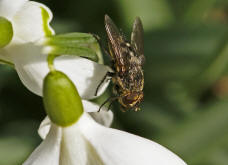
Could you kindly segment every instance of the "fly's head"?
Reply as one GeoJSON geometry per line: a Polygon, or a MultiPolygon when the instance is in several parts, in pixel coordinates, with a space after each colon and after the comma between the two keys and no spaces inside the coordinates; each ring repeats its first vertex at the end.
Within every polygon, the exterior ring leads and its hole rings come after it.
{"type": "Polygon", "coordinates": [[[143,100],[144,95],[142,91],[135,91],[133,92],[129,92],[119,97],[119,101],[122,106],[123,109],[134,109],[136,111],[140,110],[139,105],[143,100]]]}

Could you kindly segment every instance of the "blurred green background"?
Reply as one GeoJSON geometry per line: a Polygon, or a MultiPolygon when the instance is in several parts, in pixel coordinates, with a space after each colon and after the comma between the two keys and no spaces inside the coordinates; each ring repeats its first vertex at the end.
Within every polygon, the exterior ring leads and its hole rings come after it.
{"type": "MultiPolygon", "coordinates": [[[[140,15],[145,29],[145,49],[146,63],[144,68],[145,72],[145,100],[139,112],[128,112],[124,113],[118,110],[118,103],[113,109],[115,116],[114,127],[151,139],[167,147],[176,153],[190,165],[227,165],[228,159],[228,66],[228,0],[130,0],[102,0],[96,1],[90,0],[68,0],[62,1],[46,0],[41,2],[45,4],[53,11],[54,17],[52,24],[57,33],[72,32],[88,32],[98,34],[105,44],[104,14],[108,14],[121,29],[129,36],[134,18],[140,15]]],[[[0,65],[0,72],[0,165],[20,165],[31,152],[41,141],[37,133],[37,129],[40,122],[45,116],[41,98],[31,93],[23,86],[14,70],[6,66],[0,65]]]]}

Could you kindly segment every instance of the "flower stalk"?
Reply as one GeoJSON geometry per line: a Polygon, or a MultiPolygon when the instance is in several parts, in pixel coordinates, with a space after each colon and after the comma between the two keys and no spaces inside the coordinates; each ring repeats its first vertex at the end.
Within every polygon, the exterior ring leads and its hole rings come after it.
{"type": "Polygon", "coordinates": [[[50,70],[51,71],[55,71],[56,70],[54,66],[54,60],[58,55],[49,54],[47,58],[48,67],[50,70]]]}

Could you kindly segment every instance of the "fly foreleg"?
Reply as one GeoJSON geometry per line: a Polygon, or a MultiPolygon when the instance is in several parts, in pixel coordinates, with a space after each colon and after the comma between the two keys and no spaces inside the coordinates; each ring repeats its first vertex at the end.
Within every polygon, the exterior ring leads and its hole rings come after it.
{"type": "Polygon", "coordinates": [[[111,72],[107,72],[97,87],[95,92],[95,96],[97,96],[98,91],[102,84],[106,81],[110,80],[114,75],[115,74],[111,72]],[[108,78],[110,79],[107,79],[108,78]]]}

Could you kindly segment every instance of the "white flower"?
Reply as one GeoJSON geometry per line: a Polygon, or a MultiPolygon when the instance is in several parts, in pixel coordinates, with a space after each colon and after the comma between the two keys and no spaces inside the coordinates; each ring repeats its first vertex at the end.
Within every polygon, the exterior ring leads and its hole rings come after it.
{"type": "MultiPolygon", "coordinates": [[[[98,165],[187,165],[180,158],[167,149],[156,143],[146,139],[121,131],[105,127],[97,123],[85,112],[74,125],[67,127],[60,127],[52,123],[47,119],[45,121],[41,126],[39,132],[44,140],[31,155],[23,165],[98,165]]],[[[98,106],[85,100],[83,104],[86,111],[91,111],[91,109],[97,109],[98,106]]]]}
{"type": "MultiPolygon", "coordinates": [[[[42,4],[36,2],[25,0],[0,0],[0,17],[4,17],[11,22],[13,29],[13,37],[11,41],[8,45],[3,48],[0,48],[0,60],[2,60],[13,63],[18,74],[23,83],[29,90],[38,95],[42,96],[42,86],[43,80],[46,75],[49,71],[46,59],[47,55],[42,53],[42,47],[37,45],[37,44],[43,37],[54,34],[53,30],[49,25],[52,18],[52,13],[47,7],[42,4]]],[[[108,70],[108,67],[104,66],[83,58],[79,57],[65,56],[56,58],[55,63],[56,69],[61,71],[68,75],[77,87],[79,93],[82,98],[90,99],[94,97],[95,91],[98,85],[108,70]]],[[[98,96],[104,91],[108,84],[109,83],[104,83],[104,85],[99,89],[98,96]]]]}

